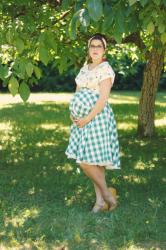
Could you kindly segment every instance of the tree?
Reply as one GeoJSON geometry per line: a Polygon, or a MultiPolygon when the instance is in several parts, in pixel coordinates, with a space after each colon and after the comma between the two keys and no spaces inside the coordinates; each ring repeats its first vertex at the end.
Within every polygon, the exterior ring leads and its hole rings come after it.
{"type": "Polygon", "coordinates": [[[118,1],[112,0],[89,0],[85,1],[81,0],[74,1],[70,0],[57,1],[53,0],[23,0],[10,0],[8,1],[2,0],[0,5],[1,25],[1,59],[0,76],[13,95],[19,92],[23,100],[27,100],[30,92],[28,85],[36,83],[41,76],[41,71],[38,67],[38,61],[42,61],[46,66],[49,61],[54,61],[54,66],[58,67],[60,74],[71,65],[78,66],[82,64],[82,58],[85,56],[87,40],[91,34],[98,32],[104,33],[108,38],[110,46],[117,44],[129,44],[137,46],[139,50],[138,56],[146,62],[139,104],[138,119],[138,127],[137,131],[139,136],[146,136],[151,137],[154,133],[154,117],[155,97],[161,72],[163,68],[166,48],[166,35],[165,22],[166,0],[122,0],[118,1]]]}

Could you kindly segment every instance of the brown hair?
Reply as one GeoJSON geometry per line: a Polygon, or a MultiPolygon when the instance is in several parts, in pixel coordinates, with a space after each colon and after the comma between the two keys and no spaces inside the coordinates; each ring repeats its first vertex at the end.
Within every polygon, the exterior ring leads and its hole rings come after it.
{"type": "MultiPolygon", "coordinates": [[[[100,33],[97,33],[93,35],[88,39],[91,39],[89,45],[89,47],[93,39],[94,40],[95,39],[96,41],[96,39],[101,41],[103,45],[104,49],[106,49],[105,45],[102,39],[103,37],[107,43],[107,40],[105,36],[106,35],[104,35],[100,33]]],[[[90,56],[89,57],[89,52],[87,56],[86,55],[86,60],[85,64],[93,63],[92,62],[92,60],[90,56]]],[[[107,61],[107,59],[105,58],[103,58],[103,61],[107,61]]]]}

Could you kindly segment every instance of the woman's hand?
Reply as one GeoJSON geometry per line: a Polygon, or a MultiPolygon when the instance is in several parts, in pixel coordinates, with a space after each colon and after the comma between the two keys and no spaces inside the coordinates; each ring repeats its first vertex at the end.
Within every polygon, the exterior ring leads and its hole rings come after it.
{"type": "Polygon", "coordinates": [[[84,127],[84,126],[90,122],[90,118],[89,120],[88,116],[85,116],[85,117],[77,119],[78,120],[75,120],[76,125],[80,128],[84,127]]]}
{"type": "Polygon", "coordinates": [[[70,113],[70,118],[73,123],[77,120],[75,119],[74,118],[70,113]]]}

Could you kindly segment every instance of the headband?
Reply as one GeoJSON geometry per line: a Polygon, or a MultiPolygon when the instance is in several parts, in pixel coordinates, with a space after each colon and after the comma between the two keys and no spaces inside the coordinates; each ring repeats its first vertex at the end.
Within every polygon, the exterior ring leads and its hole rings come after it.
{"type": "MultiPolygon", "coordinates": [[[[107,44],[105,38],[101,37],[101,39],[103,42],[105,46],[106,49],[107,44]]],[[[95,36],[91,37],[88,41],[88,49],[90,44],[90,43],[93,38],[95,38],[95,36]]]]}

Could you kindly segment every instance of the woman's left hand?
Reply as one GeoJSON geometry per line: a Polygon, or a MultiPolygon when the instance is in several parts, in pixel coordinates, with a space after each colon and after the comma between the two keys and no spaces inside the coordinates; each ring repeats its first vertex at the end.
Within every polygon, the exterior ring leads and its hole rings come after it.
{"type": "Polygon", "coordinates": [[[78,120],[75,120],[76,125],[80,128],[84,127],[84,126],[90,122],[90,119],[89,121],[88,116],[85,116],[85,117],[77,119],[78,120]]]}

